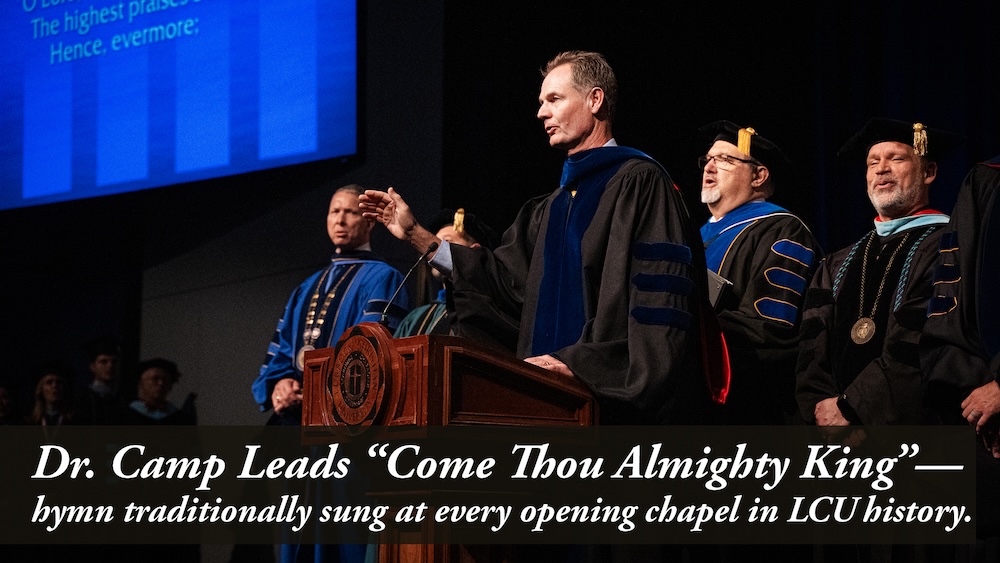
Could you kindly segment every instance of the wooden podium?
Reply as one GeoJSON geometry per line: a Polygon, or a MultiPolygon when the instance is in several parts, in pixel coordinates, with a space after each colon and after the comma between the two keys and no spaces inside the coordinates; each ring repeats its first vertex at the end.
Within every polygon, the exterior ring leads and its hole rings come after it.
{"type": "Polygon", "coordinates": [[[580,381],[529,364],[504,351],[455,336],[428,335],[393,339],[387,328],[375,323],[362,323],[346,331],[334,348],[306,351],[304,364],[303,423],[305,435],[321,437],[323,428],[345,426],[358,434],[371,425],[390,426],[469,425],[566,426],[589,426],[597,423],[598,408],[592,393],[580,381]]]}
{"type": "MultiPolygon", "coordinates": [[[[376,323],[362,323],[346,331],[334,348],[312,350],[305,353],[302,415],[304,440],[314,442],[328,441],[329,428],[360,434],[372,425],[416,429],[425,426],[588,426],[597,424],[598,405],[589,389],[578,380],[528,364],[505,351],[455,336],[428,335],[393,339],[388,329],[376,323]]],[[[475,561],[504,559],[505,546],[463,546],[408,543],[405,532],[392,538],[395,543],[380,545],[379,562],[414,561],[475,561]]]]}

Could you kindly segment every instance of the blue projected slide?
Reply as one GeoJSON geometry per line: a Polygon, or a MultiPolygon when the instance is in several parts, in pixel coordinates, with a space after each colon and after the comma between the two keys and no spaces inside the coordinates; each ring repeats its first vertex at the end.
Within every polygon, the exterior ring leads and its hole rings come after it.
{"type": "Polygon", "coordinates": [[[0,2],[0,157],[0,210],[150,188],[357,154],[357,0],[12,0],[0,2]]]}

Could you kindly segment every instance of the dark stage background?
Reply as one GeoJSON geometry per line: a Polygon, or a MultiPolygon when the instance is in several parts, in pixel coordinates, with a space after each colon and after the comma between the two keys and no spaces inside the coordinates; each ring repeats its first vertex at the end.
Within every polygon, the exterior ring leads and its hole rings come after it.
{"type": "Polygon", "coordinates": [[[581,10],[555,14],[515,12],[504,6],[449,7],[445,38],[445,198],[495,202],[482,212],[498,225],[506,225],[527,196],[549,191],[560,170],[561,156],[545,145],[545,136],[534,116],[540,77],[537,69],[554,53],[571,47],[603,52],[618,74],[620,97],[615,133],[619,144],[634,146],[659,159],[686,193],[693,214],[700,221],[709,216],[698,201],[701,174],[694,163],[710,144],[696,131],[703,125],[720,118],[755,127],[759,133],[778,143],[799,167],[794,186],[780,186],[773,200],[801,215],[830,251],[848,245],[870,229],[874,215],[864,191],[862,162],[840,163],[834,158],[840,146],[872,116],[891,117],[956,131],[968,137],[965,146],[942,163],[942,173],[934,189],[934,204],[947,213],[953,204],[955,188],[970,165],[1000,151],[997,69],[1000,55],[994,40],[1000,4],[990,3],[853,2],[672,4],[667,7],[643,7],[627,2],[596,12],[581,10]]]}
{"type": "MultiPolygon", "coordinates": [[[[281,308],[294,283],[322,264],[330,252],[322,223],[331,186],[358,180],[373,187],[396,186],[425,218],[441,206],[464,206],[502,231],[528,197],[554,189],[563,156],[549,147],[535,114],[541,67],[558,50],[579,49],[603,51],[618,74],[621,90],[615,138],[657,157],[683,189],[697,223],[708,217],[697,198],[701,178],[694,161],[708,148],[696,129],[707,122],[725,118],[750,127],[780,144],[799,167],[794,183],[782,182],[773,200],[804,217],[828,251],[842,248],[869,230],[873,213],[864,192],[862,162],[839,163],[834,156],[843,142],[872,116],[894,117],[964,133],[967,143],[943,162],[933,193],[935,207],[950,212],[958,185],[970,165],[1000,152],[996,34],[997,2],[933,3],[854,1],[773,5],[766,3],[677,3],[652,9],[644,2],[615,2],[596,9],[586,4],[545,5],[449,2],[431,7],[409,3],[362,2],[364,162],[349,169],[325,162],[140,193],[0,212],[2,349],[6,360],[2,376],[20,381],[42,359],[59,359],[82,369],[82,343],[109,331],[124,338],[126,365],[155,354],[177,359],[191,389],[211,398],[230,393],[244,402],[281,308]],[[240,294],[237,306],[210,293],[240,294]]],[[[206,422],[247,421],[244,404],[214,401],[206,422]]],[[[417,257],[381,233],[375,244],[393,263],[404,269],[417,257]]]]}

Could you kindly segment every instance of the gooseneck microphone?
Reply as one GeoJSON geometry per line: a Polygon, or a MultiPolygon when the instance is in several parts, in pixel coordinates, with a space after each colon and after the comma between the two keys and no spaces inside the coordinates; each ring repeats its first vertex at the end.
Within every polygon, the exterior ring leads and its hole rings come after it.
{"type": "Polygon", "coordinates": [[[403,279],[388,302],[381,315],[379,323],[380,324],[388,328],[388,312],[399,293],[404,287],[406,282],[417,266],[439,247],[438,242],[433,242],[428,247],[426,251],[422,254],[405,275],[403,279]]]}

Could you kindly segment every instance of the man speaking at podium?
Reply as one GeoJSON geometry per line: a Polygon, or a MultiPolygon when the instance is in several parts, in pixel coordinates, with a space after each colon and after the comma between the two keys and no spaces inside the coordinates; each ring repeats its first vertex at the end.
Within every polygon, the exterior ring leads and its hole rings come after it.
{"type": "Polygon", "coordinates": [[[430,263],[454,281],[458,335],[516,344],[516,354],[527,362],[569,376],[579,377],[595,394],[600,402],[602,423],[637,424],[693,422],[709,399],[700,365],[699,310],[705,284],[705,264],[699,236],[691,226],[683,201],[663,167],[636,149],[617,146],[611,131],[617,99],[617,82],[611,67],[599,53],[572,51],[559,54],[544,67],[537,115],[552,146],[568,153],[557,189],[527,202],[495,251],[449,245],[416,223],[408,206],[395,190],[366,192],[361,198],[364,216],[382,222],[392,234],[423,253],[435,243],[440,245],[430,263]]]}
{"type": "Polygon", "coordinates": [[[304,352],[309,350],[334,346],[344,330],[361,322],[378,322],[387,307],[390,327],[394,327],[406,313],[407,297],[403,291],[390,306],[390,298],[403,281],[403,276],[371,252],[370,237],[375,221],[362,217],[358,199],[364,188],[354,183],[337,189],[332,197],[327,217],[327,230],[335,249],[330,265],[309,277],[292,293],[268,349],[266,358],[252,387],[253,394],[262,411],[273,407],[275,415],[271,421],[282,424],[300,424],[304,352]]]}

